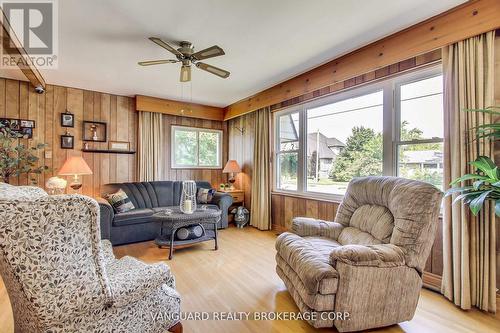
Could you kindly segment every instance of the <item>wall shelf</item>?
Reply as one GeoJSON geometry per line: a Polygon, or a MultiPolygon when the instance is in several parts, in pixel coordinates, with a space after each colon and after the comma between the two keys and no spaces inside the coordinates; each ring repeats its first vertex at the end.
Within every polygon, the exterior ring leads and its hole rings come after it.
{"type": "Polygon", "coordinates": [[[92,153],[105,153],[124,154],[134,154],[137,152],[135,151],[124,151],[118,150],[100,149],[82,149],[83,152],[92,153]]]}

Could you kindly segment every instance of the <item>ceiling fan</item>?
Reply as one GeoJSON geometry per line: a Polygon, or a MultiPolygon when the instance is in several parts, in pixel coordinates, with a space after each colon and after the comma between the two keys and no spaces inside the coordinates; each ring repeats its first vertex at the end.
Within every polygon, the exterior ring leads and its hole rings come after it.
{"type": "Polygon", "coordinates": [[[138,62],[139,65],[146,66],[170,63],[182,63],[180,75],[180,82],[186,82],[191,81],[191,65],[193,64],[198,68],[223,78],[229,78],[230,72],[208,64],[199,61],[206,59],[223,55],[225,54],[222,48],[216,45],[194,53],[194,47],[192,43],[187,41],[182,41],[178,44],[181,46],[177,49],[173,47],[159,38],[155,37],[151,37],[148,39],[175,55],[177,59],[156,60],[150,61],[144,61],[138,62]]]}

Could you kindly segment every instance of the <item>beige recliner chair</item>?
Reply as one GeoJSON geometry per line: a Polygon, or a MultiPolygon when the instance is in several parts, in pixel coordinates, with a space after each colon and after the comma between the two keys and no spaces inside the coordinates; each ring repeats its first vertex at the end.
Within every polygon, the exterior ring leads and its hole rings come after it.
{"type": "Polygon", "coordinates": [[[349,184],[345,197],[339,208],[334,222],[298,217],[293,219],[292,232],[284,232],[277,238],[276,247],[277,271],[301,311],[308,314],[308,322],[316,328],[334,326],[341,332],[354,331],[391,325],[412,319],[415,312],[422,283],[422,272],[433,243],[439,215],[442,193],[435,187],[427,183],[394,177],[368,177],[353,179],[349,184]]]}

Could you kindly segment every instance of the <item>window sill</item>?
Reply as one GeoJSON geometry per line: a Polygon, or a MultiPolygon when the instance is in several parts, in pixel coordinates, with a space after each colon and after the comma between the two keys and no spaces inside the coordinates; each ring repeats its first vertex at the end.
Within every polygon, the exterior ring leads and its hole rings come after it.
{"type": "Polygon", "coordinates": [[[277,190],[273,190],[272,192],[271,190],[271,195],[276,195],[285,196],[303,199],[310,200],[320,201],[324,202],[335,203],[340,204],[342,201],[342,196],[322,195],[307,193],[300,193],[285,191],[277,190]]]}

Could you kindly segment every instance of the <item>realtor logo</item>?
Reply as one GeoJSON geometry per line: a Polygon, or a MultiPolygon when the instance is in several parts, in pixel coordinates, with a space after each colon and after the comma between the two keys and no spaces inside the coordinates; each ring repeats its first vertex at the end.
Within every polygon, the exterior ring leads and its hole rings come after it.
{"type": "Polygon", "coordinates": [[[44,0],[32,1],[1,1],[1,6],[4,13],[4,27],[2,30],[4,50],[1,56],[1,67],[21,66],[25,65],[32,64],[39,68],[48,68],[53,69],[57,67],[57,0],[44,0]],[[23,52],[19,53],[19,48],[23,48],[27,54],[23,52]],[[4,34],[9,34],[9,38],[5,38],[4,34]],[[10,27],[9,31],[4,28],[8,26],[10,27]]]}

